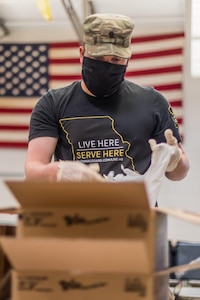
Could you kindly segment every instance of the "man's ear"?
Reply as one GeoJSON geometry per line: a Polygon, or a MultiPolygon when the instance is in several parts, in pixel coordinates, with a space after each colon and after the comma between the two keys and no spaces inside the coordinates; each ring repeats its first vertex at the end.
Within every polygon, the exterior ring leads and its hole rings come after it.
{"type": "Polygon", "coordinates": [[[131,59],[128,58],[127,60],[126,67],[128,67],[129,61],[131,59]]]}
{"type": "Polygon", "coordinates": [[[81,65],[83,60],[84,54],[84,50],[85,52],[84,46],[80,46],[79,48],[80,60],[81,65]]]}

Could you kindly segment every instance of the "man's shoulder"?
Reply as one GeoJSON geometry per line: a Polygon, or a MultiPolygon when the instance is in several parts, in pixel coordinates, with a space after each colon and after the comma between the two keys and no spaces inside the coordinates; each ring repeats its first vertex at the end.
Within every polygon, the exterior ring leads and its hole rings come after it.
{"type": "Polygon", "coordinates": [[[134,93],[145,93],[143,94],[150,93],[155,92],[155,91],[154,87],[150,86],[144,86],[135,82],[131,81],[126,79],[125,81],[124,79],[124,84],[123,89],[124,89],[130,92],[131,90],[134,93]]]}
{"type": "Polygon", "coordinates": [[[72,92],[75,90],[79,89],[80,85],[80,82],[78,81],[76,81],[66,86],[57,88],[55,89],[50,89],[48,92],[53,95],[60,96],[62,96],[72,92]]]}
{"type": "Polygon", "coordinates": [[[57,88],[52,88],[42,95],[37,102],[36,108],[37,107],[42,106],[47,107],[52,105],[52,106],[56,107],[60,105],[64,102],[68,103],[67,102],[71,97],[76,92],[80,90],[80,82],[78,81],[76,81],[66,86],[57,88]]]}
{"type": "Polygon", "coordinates": [[[123,96],[124,97],[134,97],[134,99],[139,99],[145,101],[149,102],[147,103],[153,102],[153,103],[157,102],[161,103],[161,102],[165,103],[166,101],[166,100],[162,93],[154,87],[152,86],[143,86],[137,83],[127,80],[126,79],[123,83],[122,90],[121,88],[121,93],[123,96]]]}

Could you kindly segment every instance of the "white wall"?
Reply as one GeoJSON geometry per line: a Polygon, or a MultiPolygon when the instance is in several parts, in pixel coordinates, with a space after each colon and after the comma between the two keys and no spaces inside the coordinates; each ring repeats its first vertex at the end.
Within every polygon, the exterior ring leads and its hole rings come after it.
{"type": "MultiPolygon", "coordinates": [[[[163,186],[160,195],[160,204],[173,207],[192,211],[195,213],[200,213],[200,202],[199,198],[200,192],[200,182],[199,177],[200,161],[199,157],[200,149],[199,133],[200,129],[200,120],[199,116],[200,106],[199,95],[200,78],[198,79],[191,78],[190,71],[190,13],[190,1],[186,1],[187,5],[186,10],[187,13],[186,26],[185,63],[184,68],[184,134],[185,136],[184,147],[190,159],[190,171],[187,177],[182,182],[166,182],[163,186]]],[[[169,237],[176,239],[200,241],[199,230],[199,226],[175,220],[169,218],[169,237]]]]}
{"type": "MultiPolygon", "coordinates": [[[[198,133],[200,129],[200,120],[199,116],[200,106],[200,102],[198,98],[199,92],[200,79],[193,80],[190,75],[190,50],[189,35],[190,29],[188,15],[185,26],[186,36],[185,65],[184,70],[184,136],[185,138],[183,146],[190,159],[191,168],[189,174],[183,181],[177,182],[173,182],[166,179],[164,181],[160,192],[159,201],[159,206],[165,206],[174,208],[183,209],[195,212],[200,213],[200,201],[198,198],[200,194],[200,188],[198,172],[200,168],[200,161],[199,157],[200,149],[200,143],[198,137],[198,133]]],[[[26,152],[25,150],[20,150],[0,149],[0,178],[2,178],[0,185],[0,204],[1,206],[9,204],[12,205],[16,202],[13,197],[3,184],[3,179],[6,178],[22,179],[23,177],[24,163],[26,152]]],[[[186,223],[182,221],[169,217],[169,228],[168,235],[170,239],[177,240],[199,241],[199,226],[190,223],[186,223]]],[[[76,37],[74,32],[67,32],[63,29],[54,31],[45,30],[41,31],[36,30],[31,32],[31,41],[51,41],[53,36],[54,41],[67,40],[74,40],[76,37]]],[[[8,41],[30,41],[30,31],[22,31],[13,32],[8,41]]],[[[165,31],[169,27],[170,30],[184,29],[181,24],[176,24],[176,29],[169,21],[168,25],[160,26],[160,31],[165,31]]],[[[152,27],[139,28],[136,26],[135,35],[152,33],[152,27]]],[[[189,6],[185,9],[189,15],[189,6]]]]}

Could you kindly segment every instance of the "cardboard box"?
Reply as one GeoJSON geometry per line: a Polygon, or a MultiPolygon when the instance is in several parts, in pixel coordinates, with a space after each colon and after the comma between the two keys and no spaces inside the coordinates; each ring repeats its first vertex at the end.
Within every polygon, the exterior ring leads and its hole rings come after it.
{"type": "MultiPolygon", "coordinates": [[[[10,268],[10,267],[9,263],[1,246],[1,243],[0,246],[0,284],[1,286],[1,281],[10,268]]],[[[4,236],[15,236],[15,227],[12,226],[0,225],[0,238],[4,236]]]]}
{"type": "Polygon", "coordinates": [[[150,209],[146,192],[145,186],[143,182],[131,183],[72,183],[24,182],[16,182],[10,181],[6,183],[21,205],[20,214],[17,230],[17,237],[49,237],[71,238],[75,239],[79,238],[104,239],[106,240],[115,239],[129,240],[134,241],[133,248],[136,253],[142,251],[145,253],[144,258],[148,261],[149,267],[149,271],[161,270],[168,266],[167,218],[166,214],[155,210],[150,209]]]}
{"type": "MultiPolygon", "coordinates": [[[[136,299],[141,300],[168,300],[168,283],[169,273],[174,271],[174,268],[168,269],[167,215],[169,215],[200,224],[200,216],[182,211],[177,211],[166,208],[150,208],[144,182],[108,183],[68,183],[28,182],[21,182],[7,181],[6,183],[20,204],[17,238],[2,238],[1,244],[13,267],[12,276],[13,280],[12,289],[13,296],[12,300],[34,299],[65,299],[67,289],[67,298],[79,300],[104,299],[112,298],[116,300],[136,299]],[[64,282],[65,292],[60,290],[59,282],[64,282]],[[38,284],[34,284],[35,280],[39,280],[38,284]],[[104,284],[99,288],[99,282],[104,284]],[[28,284],[28,291],[25,289],[28,284]]],[[[194,269],[194,265],[189,267],[194,269]]]]}
{"type": "Polygon", "coordinates": [[[70,239],[63,239],[49,238],[45,239],[37,238],[2,238],[1,243],[4,250],[13,266],[12,277],[12,300],[38,300],[57,299],[62,300],[66,299],[75,300],[105,300],[109,299],[122,300],[168,300],[168,274],[173,271],[190,269],[200,267],[200,262],[193,265],[180,266],[169,269],[165,269],[159,272],[149,272],[149,265],[141,246],[141,252],[135,252],[133,247],[134,241],[112,240],[70,239]]]}
{"type": "Polygon", "coordinates": [[[95,299],[100,300],[106,299],[125,300],[133,299],[140,300],[167,300],[168,290],[168,273],[158,276],[153,272],[149,272],[149,264],[146,257],[142,243],[140,242],[139,252],[134,252],[134,241],[113,240],[69,239],[62,239],[50,238],[46,239],[36,238],[22,238],[24,239],[3,238],[1,242],[4,250],[12,264],[13,268],[12,277],[12,300],[55,299],[63,300],[67,298],[71,300],[91,300],[95,299]]]}
{"type": "Polygon", "coordinates": [[[105,237],[109,238],[114,236],[119,237],[131,238],[136,235],[146,234],[150,221],[148,201],[145,188],[143,183],[132,184],[94,183],[71,183],[23,182],[5,182],[22,207],[18,209],[19,217],[17,232],[18,236],[36,236],[76,237],[81,236],[94,237],[105,237]]]}
{"type": "Polygon", "coordinates": [[[188,213],[188,212],[165,208],[151,208],[148,201],[148,197],[144,182],[102,183],[75,183],[57,182],[53,183],[45,182],[7,181],[5,183],[16,198],[20,205],[18,226],[16,232],[17,237],[45,237],[78,238],[82,237],[96,239],[123,239],[127,240],[131,239],[135,242],[134,249],[136,253],[141,250],[137,249],[137,241],[142,241],[148,262],[151,262],[150,271],[157,271],[162,269],[168,267],[167,215],[169,215],[200,224],[200,215],[188,213]]]}
{"type": "MultiPolygon", "coordinates": [[[[148,235],[163,235],[166,230],[166,220],[168,215],[188,221],[200,224],[200,214],[195,214],[190,212],[166,208],[150,208],[149,201],[144,182],[133,182],[113,183],[109,182],[101,183],[76,183],[54,182],[56,183],[44,182],[6,181],[6,184],[18,202],[17,212],[19,215],[19,220],[17,226],[17,236],[26,237],[40,237],[50,237],[54,236],[59,237],[78,237],[80,236],[100,238],[134,238],[138,236],[148,238],[148,235]]],[[[9,211],[9,207],[4,209],[9,211]]]]}

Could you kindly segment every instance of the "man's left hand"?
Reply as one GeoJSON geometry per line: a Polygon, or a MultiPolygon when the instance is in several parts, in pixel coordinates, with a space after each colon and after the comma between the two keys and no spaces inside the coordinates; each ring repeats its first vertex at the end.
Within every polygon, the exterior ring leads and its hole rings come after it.
{"type": "Polygon", "coordinates": [[[170,129],[166,129],[164,133],[166,140],[167,144],[171,147],[172,151],[172,153],[170,161],[166,170],[168,172],[172,172],[177,167],[178,163],[182,157],[182,152],[178,145],[177,139],[174,137],[172,131],[170,129]]]}

